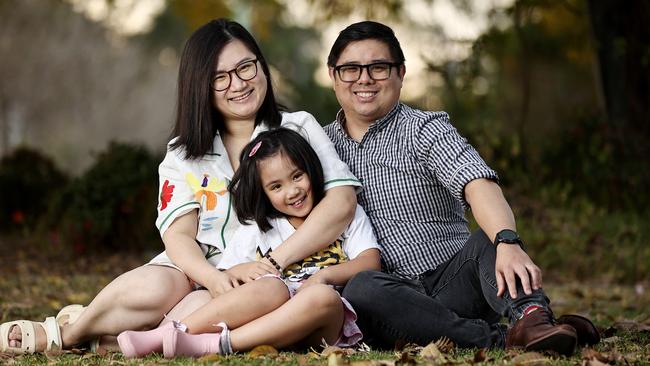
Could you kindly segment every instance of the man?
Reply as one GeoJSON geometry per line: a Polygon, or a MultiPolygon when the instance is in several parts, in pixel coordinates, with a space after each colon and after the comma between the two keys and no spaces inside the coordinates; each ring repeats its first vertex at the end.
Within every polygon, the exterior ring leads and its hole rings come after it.
{"type": "Polygon", "coordinates": [[[548,307],[549,302],[542,289],[541,271],[528,256],[517,233],[514,216],[497,183],[498,177],[450,123],[446,113],[421,111],[400,103],[399,98],[405,71],[403,52],[392,30],[383,24],[367,21],[351,25],[340,33],[328,57],[329,74],[342,109],[334,122],[325,128],[341,157],[365,186],[357,198],[370,218],[382,248],[382,272],[361,272],[348,283],[343,294],[354,306],[367,342],[375,346],[392,347],[396,340],[425,344],[444,336],[462,347],[520,347],[530,350],[552,350],[565,355],[573,354],[576,343],[593,343],[599,340],[598,332],[590,321],[578,316],[564,316],[557,323],[548,307]],[[482,230],[470,235],[463,212],[469,207],[482,230]],[[506,315],[513,325],[508,329],[497,322],[506,315]]]}

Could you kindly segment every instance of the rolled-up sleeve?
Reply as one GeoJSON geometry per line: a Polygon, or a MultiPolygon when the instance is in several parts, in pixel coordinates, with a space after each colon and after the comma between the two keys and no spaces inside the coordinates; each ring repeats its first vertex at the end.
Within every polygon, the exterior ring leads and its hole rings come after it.
{"type": "Polygon", "coordinates": [[[423,153],[423,157],[428,168],[435,176],[451,193],[462,204],[465,209],[470,208],[464,196],[464,187],[474,179],[485,178],[498,182],[498,174],[488,166],[475,149],[457,131],[449,122],[448,114],[442,113],[432,114],[430,119],[426,121],[421,125],[416,144],[420,146],[416,149],[423,153]]]}
{"type": "Polygon", "coordinates": [[[168,150],[165,157],[159,166],[159,181],[158,214],[156,224],[162,238],[167,229],[176,218],[194,209],[200,209],[200,203],[196,200],[193,192],[183,175],[181,167],[184,163],[180,155],[182,149],[168,150]]]}

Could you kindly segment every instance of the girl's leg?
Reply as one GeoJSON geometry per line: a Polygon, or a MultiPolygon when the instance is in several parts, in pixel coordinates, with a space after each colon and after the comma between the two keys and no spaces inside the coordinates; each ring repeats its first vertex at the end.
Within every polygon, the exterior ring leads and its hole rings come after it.
{"type": "Polygon", "coordinates": [[[328,344],[333,344],[338,338],[344,322],[344,306],[338,293],[329,286],[320,284],[310,286],[300,291],[292,298],[275,311],[230,331],[230,338],[233,351],[245,351],[259,345],[271,345],[277,348],[285,347],[303,341],[308,345],[319,345],[323,337],[328,344]]]}
{"type": "Polygon", "coordinates": [[[289,295],[286,285],[280,280],[276,278],[262,278],[245,284],[215,298],[186,317],[181,322],[187,326],[187,332],[192,334],[213,333],[221,330],[214,326],[220,322],[224,322],[230,327],[238,327],[262,316],[276,309],[289,300],[289,295]]]}
{"type": "MultiPolygon", "coordinates": [[[[116,335],[125,330],[132,329],[149,329],[156,326],[161,320],[163,315],[191,291],[191,286],[186,276],[181,272],[171,267],[157,266],[142,266],[123,274],[114,280],[101,291],[73,324],[61,327],[61,335],[64,349],[103,335],[116,335]]],[[[42,327],[35,326],[36,350],[44,350],[46,336],[42,327]]],[[[9,340],[12,345],[19,346],[22,338],[22,333],[19,327],[13,327],[9,335],[9,340]]]]}
{"type": "MultiPolygon", "coordinates": [[[[193,333],[208,334],[213,337],[219,338],[219,334],[212,334],[222,330],[216,323],[224,322],[238,326],[246,323],[276,309],[289,299],[289,294],[285,284],[277,278],[264,278],[242,285],[215,298],[194,311],[187,317],[182,320],[181,324],[187,327],[186,332],[193,333]]],[[[120,348],[126,358],[140,357],[155,352],[160,352],[163,348],[163,338],[167,332],[174,330],[175,326],[167,322],[156,329],[145,331],[126,331],[118,337],[120,348]]],[[[188,311],[197,305],[198,301],[191,301],[184,305],[182,311],[188,311]]]]}
{"type": "Polygon", "coordinates": [[[197,290],[191,292],[186,296],[168,312],[166,317],[162,321],[159,326],[161,326],[173,320],[179,320],[187,318],[191,314],[211,301],[212,297],[208,290],[197,290]]]}

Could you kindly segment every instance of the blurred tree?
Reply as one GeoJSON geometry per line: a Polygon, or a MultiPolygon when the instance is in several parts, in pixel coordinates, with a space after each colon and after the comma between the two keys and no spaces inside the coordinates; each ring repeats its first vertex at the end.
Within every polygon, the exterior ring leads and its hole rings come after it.
{"type": "Polygon", "coordinates": [[[601,79],[607,107],[607,117],[616,151],[619,167],[616,171],[618,184],[634,186],[635,190],[645,190],[650,182],[650,170],[645,159],[650,155],[650,93],[650,8],[650,2],[643,0],[636,0],[625,2],[624,6],[619,2],[611,0],[589,0],[589,13],[595,39],[601,79]]]}
{"type": "Polygon", "coordinates": [[[169,128],[168,121],[171,115],[174,69],[159,62],[158,55],[149,55],[136,45],[123,38],[117,38],[100,24],[90,20],[73,10],[70,4],[61,0],[5,0],[0,3],[0,98],[0,134],[3,151],[7,151],[19,144],[38,146],[39,150],[54,157],[58,164],[68,171],[79,174],[91,161],[90,151],[100,149],[111,139],[148,142],[150,146],[161,146],[169,128]]]}

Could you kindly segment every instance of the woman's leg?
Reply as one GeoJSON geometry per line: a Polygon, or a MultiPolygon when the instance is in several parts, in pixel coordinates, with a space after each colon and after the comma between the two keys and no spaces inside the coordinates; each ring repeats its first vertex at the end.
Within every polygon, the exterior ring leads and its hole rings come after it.
{"type": "Polygon", "coordinates": [[[295,344],[301,341],[307,345],[319,345],[324,338],[328,344],[333,344],[338,338],[344,322],[344,306],[338,293],[329,286],[325,285],[312,285],[300,291],[290,300],[274,311],[237,328],[230,331],[230,337],[232,348],[236,351],[245,351],[259,345],[271,345],[277,348],[281,348],[295,344]]]}
{"type": "MultiPolygon", "coordinates": [[[[102,335],[116,335],[125,330],[134,329],[149,329],[156,326],[161,320],[163,315],[191,291],[191,286],[186,276],[181,272],[171,267],[159,266],[142,266],[123,274],[102,289],[74,323],[61,327],[61,335],[64,348],[68,348],[102,335]]],[[[36,350],[43,350],[45,345],[45,334],[43,328],[35,325],[36,341],[36,350]]],[[[19,346],[22,335],[20,327],[13,327],[9,335],[9,341],[12,346],[19,346]]]]}

